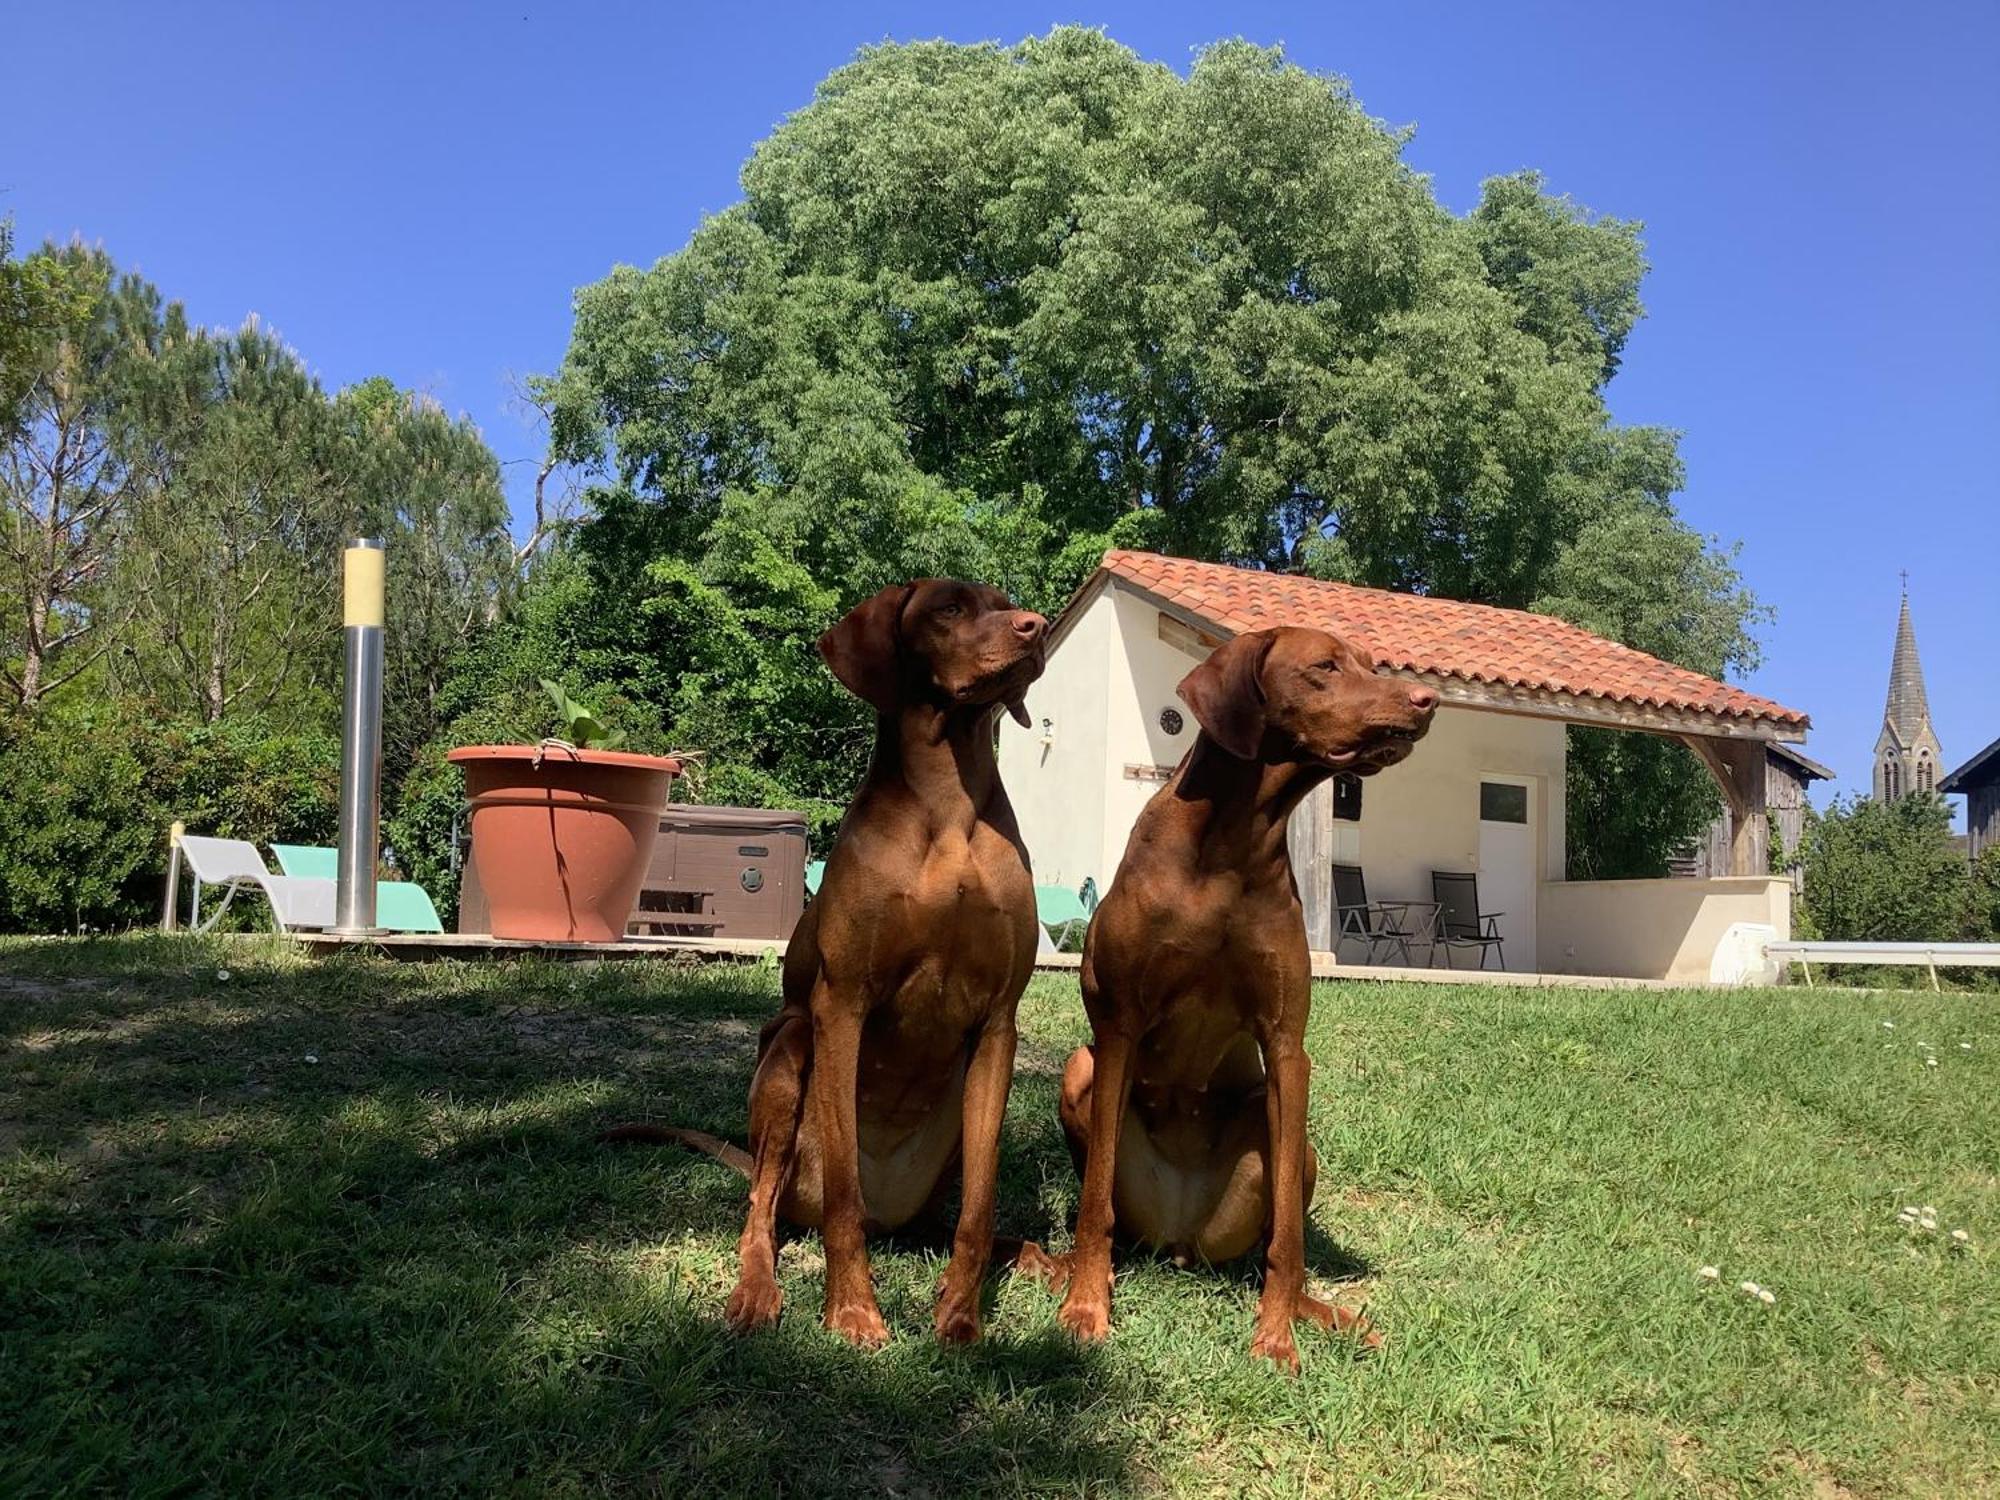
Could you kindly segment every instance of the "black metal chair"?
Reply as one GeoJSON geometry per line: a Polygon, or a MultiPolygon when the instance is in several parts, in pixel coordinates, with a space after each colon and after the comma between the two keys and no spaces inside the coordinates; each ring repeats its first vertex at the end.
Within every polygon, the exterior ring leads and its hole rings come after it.
{"type": "Polygon", "coordinates": [[[1369,901],[1361,867],[1336,863],[1332,866],[1336,907],[1335,955],[1344,941],[1365,944],[1368,964],[1378,962],[1378,953],[1394,951],[1409,965],[1411,945],[1429,946],[1435,923],[1435,905],[1418,901],[1369,901]]]}
{"type": "Polygon", "coordinates": [[[1480,910],[1476,874],[1433,871],[1432,884],[1438,912],[1433,941],[1445,949],[1447,967],[1454,967],[1450,956],[1453,949],[1465,947],[1478,948],[1480,969],[1484,969],[1487,951],[1493,952],[1499,969],[1505,969],[1502,939],[1496,923],[1505,912],[1487,913],[1480,910]]]}

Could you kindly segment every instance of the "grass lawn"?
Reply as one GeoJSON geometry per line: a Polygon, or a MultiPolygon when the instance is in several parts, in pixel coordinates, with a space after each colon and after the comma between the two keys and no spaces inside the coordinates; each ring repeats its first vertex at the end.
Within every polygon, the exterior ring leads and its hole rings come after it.
{"type": "MultiPolygon", "coordinates": [[[[739,1341],[720,1327],[743,1191],[726,1169],[672,1150],[598,1148],[597,1126],[648,1114],[742,1138],[749,1059],[777,979],[758,967],[476,965],[304,960],[272,942],[137,938],[0,944],[0,1495],[440,1493],[729,1495],[1663,1493],[2000,1493],[2000,1034],[1991,997],[1786,991],[1733,995],[1322,985],[1315,1003],[1312,1133],[1323,1162],[1310,1257],[1322,1292],[1369,1305],[1389,1344],[1374,1358],[1302,1328],[1303,1378],[1292,1381],[1248,1361],[1255,1268],[1183,1271],[1145,1257],[1122,1264],[1111,1342],[1085,1351],[1062,1337],[1042,1288],[995,1278],[986,1341],[960,1353],[927,1335],[940,1255],[922,1244],[881,1248],[874,1263],[892,1345],[863,1356],[817,1328],[821,1259],[809,1235],[785,1249],[786,1315],[776,1331],[739,1341]],[[1936,1234],[1897,1223],[1902,1205],[1935,1205],[1936,1234]],[[1776,1293],[1768,1306],[1736,1290],[1748,1278],[1776,1293]]],[[[1030,991],[1004,1157],[1001,1227],[1065,1243],[1076,1187],[1053,1117],[1057,1070],[1084,1028],[1073,980],[1041,977],[1030,991]]]]}

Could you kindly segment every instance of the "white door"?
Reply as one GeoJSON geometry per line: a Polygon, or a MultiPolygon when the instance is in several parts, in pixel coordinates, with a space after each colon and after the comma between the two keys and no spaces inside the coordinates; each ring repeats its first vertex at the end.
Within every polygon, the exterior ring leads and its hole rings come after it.
{"type": "Polygon", "coordinates": [[[1497,927],[1503,939],[1504,967],[1512,972],[1533,972],[1536,968],[1536,903],[1538,883],[1536,783],[1530,778],[1488,774],[1481,777],[1479,796],[1478,896],[1482,913],[1500,913],[1497,927]]]}

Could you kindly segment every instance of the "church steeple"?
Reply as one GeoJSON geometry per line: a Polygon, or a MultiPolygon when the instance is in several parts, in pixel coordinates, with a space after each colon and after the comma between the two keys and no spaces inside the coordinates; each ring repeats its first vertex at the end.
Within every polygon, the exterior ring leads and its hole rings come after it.
{"type": "Polygon", "coordinates": [[[1890,801],[1913,792],[1932,792],[1941,773],[1942,752],[1930,719],[1927,696],[1910,613],[1906,571],[1882,726],[1875,753],[1874,795],[1877,801],[1890,801]]]}

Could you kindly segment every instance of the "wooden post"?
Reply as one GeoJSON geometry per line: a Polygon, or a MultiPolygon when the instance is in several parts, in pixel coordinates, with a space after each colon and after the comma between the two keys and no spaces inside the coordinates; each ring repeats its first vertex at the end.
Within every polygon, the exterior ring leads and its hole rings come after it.
{"type": "Polygon", "coordinates": [[[1683,735],[1681,739],[1698,755],[1723,793],[1731,817],[1731,846],[1730,875],[1763,875],[1769,873],[1769,835],[1767,819],[1767,751],[1762,740],[1683,735]]]}

